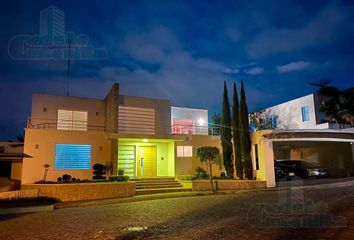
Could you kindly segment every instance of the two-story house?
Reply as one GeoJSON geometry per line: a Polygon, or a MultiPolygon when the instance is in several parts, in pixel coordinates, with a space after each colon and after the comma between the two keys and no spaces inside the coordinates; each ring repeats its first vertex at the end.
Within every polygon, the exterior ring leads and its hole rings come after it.
{"type": "Polygon", "coordinates": [[[113,164],[113,173],[117,174],[118,169],[123,169],[126,175],[134,178],[176,177],[181,175],[192,174],[197,166],[201,165],[193,153],[198,146],[217,146],[221,152],[220,137],[209,134],[208,123],[208,110],[172,107],[171,101],[123,95],[119,94],[119,85],[115,83],[105,99],[96,99],[68,96],[59,96],[43,94],[32,94],[32,111],[25,133],[25,141],[24,152],[32,157],[23,159],[21,183],[33,183],[44,178],[44,165],[50,165],[46,181],[55,181],[64,174],[69,174],[73,177],[81,179],[92,179],[92,168],[95,163],[107,164],[110,160],[113,164]]]}
{"type": "Polygon", "coordinates": [[[268,126],[273,129],[339,129],[351,127],[350,125],[346,124],[339,124],[331,119],[328,119],[325,114],[320,111],[320,108],[326,99],[326,97],[315,93],[298,98],[261,110],[261,121],[268,126]]]}
{"type": "Polygon", "coordinates": [[[354,139],[353,128],[348,124],[340,124],[328,118],[319,110],[326,98],[318,94],[311,94],[261,110],[251,117],[251,127],[254,122],[252,121],[258,120],[259,127],[254,127],[252,137],[252,148],[251,152],[255,174],[259,179],[267,179],[269,186],[275,186],[274,160],[301,160],[313,166],[321,166],[327,170],[329,177],[345,177],[354,175],[354,139]],[[255,120],[253,116],[258,117],[255,120]]]}

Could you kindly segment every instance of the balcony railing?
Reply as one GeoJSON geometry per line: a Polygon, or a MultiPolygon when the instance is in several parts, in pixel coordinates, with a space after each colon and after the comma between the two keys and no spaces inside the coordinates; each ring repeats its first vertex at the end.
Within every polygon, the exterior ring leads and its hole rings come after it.
{"type": "Polygon", "coordinates": [[[58,122],[56,122],[48,120],[42,120],[36,119],[36,121],[32,121],[30,118],[27,122],[27,128],[42,129],[52,129],[59,130],[80,131],[105,131],[105,126],[99,125],[92,125],[86,123],[88,122],[78,121],[66,121],[61,120],[58,122]]]}
{"type": "Polygon", "coordinates": [[[187,125],[189,126],[175,124],[170,127],[170,130],[171,134],[176,135],[213,135],[215,136],[220,135],[220,126],[193,126],[187,125]]]}
{"type": "MultiPolygon", "coordinates": [[[[27,122],[27,128],[40,129],[64,130],[75,131],[105,131],[105,126],[99,125],[91,125],[86,122],[78,121],[65,121],[61,120],[57,122],[51,120],[39,119],[29,119],[27,122]]],[[[220,126],[216,125],[208,126],[188,126],[174,125],[170,125],[162,128],[166,134],[179,135],[209,135],[216,136],[220,135],[220,126]]],[[[132,132],[126,134],[136,134],[136,130],[132,132]]],[[[156,127],[159,128],[159,126],[156,127]]]]}

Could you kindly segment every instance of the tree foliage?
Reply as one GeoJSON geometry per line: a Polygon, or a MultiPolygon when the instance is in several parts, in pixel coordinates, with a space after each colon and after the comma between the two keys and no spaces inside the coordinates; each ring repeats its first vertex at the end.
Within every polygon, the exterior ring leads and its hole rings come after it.
{"type": "Polygon", "coordinates": [[[330,118],[330,120],[334,119],[338,122],[351,124],[353,127],[354,123],[354,88],[353,90],[345,91],[339,94],[335,95],[331,97],[320,107],[320,111],[324,113],[325,113],[326,116],[330,118]]]}
{"type": "Polygon", "coordinates": [[[242,156],[244,168],[244,173],[246,178],[251,180],[252,178],[253,180],[253,170],[251,158],[250,154],[251,148],[250,132],[249,123],[248,109],[246,101],[246,97],[245,94],[243,81],[241,80],[240,102],[240,109],[239,114],[241,129],[241,142],[242,156]]]}
{"type": "Polygon", "coordinates": [[[272,118],[272,117],[276,117],[278,121],[278,116],[274,115],[270,115],[269,112],[264,109],[261,109],[250,113],[249,114],[249,118],[253,128],[256,130],[274,129],[276,127],[273,125],[272,118]]]}
{"type": "Polygon", "coordinates": [[[239,179],[243,179],[243,166],[242,159],[241,138],[241,130],[239,114],[239,102],[237,92],[236,84],[234,82],[233,95],[233,129],[233,135],[234,151],[235,163],[236,171],[236,175],[239,179]]]}
{"type": "Polygon", "coordinates": [[[213,165],[220,165],[220,152],[218,148],[217,147],[205,146],[206,147],[201,147],[197,148],[196,153],[197,156],[201,162],[205,164],[207,169],[209,173],[209,175],[211,186],[212,191],[214,191],[214,188],[212,178],[212,169],[213,165]]]}
{"type": "Polygon", "coordinates": [[[309,84],[318,88],[317,93],[323,96],[327,97],[323,104],[320,108],[320,111],[324,113],[330,121],[335,120],[336,122],[349,124],[354,125],[354,88],[346,89],[348,90],[341,91],[336,87],[328,85],[333,81],[328,79],[329,80],[322,80],[315,82],[309,84]]]}
{"type": "Polygon", "coordinates": [[[233,150],[232,141],[231,120],[230,105],[228,97],[228,93],[226,85],[226,83],[224,80],[223,104],[222,106],[221,127],[221,143],[223,151],[223,159],[225,170],[227,174],[229,177],[233,178],[234,174],[234,169],[232,155],[233,150]]]}

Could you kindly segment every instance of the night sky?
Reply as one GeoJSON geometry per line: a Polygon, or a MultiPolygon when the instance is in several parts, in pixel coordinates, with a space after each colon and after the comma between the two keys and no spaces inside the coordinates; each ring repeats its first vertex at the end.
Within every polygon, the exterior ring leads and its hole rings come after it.
{"type": "Polygon", "coordinates": [[[22,132],[31,109],[31,93],[38,92],[65,95],[67,61],[63,59],[47,59],[34,56],[30,59],[13,57],[13,51],[18,51],[10,40],[22,35],[34,35],[39,34],[40,11],[53,4],[65,13],[65,31],[77,34],[85,34],[94,48],[103,49],[104,56],[91,59],[83,58],[73,59],[70,87],[70,95],[100,98],[105,97],[113,82],[119,82],[121,94],[168,99],[173,100],[173,105],[209,109],[210,114],[220,112],[223,81],[227,81],[230,94],[232,82],[244,80],[249,108],[251,111],[309,94],[316,90],[307,83],[323,79],[333,79],[333,84],[342,89],[354,86],[354,1],[297,1],[280,0],[276,1],[239,1],[235,0],[211,1],[204,0],[180,1],[166,0],[124,1],[28,1],[6,0],[0,2],[0,101],[1,105],[0,118],[0,140],[14,139],[16,135],[22,132]]]}

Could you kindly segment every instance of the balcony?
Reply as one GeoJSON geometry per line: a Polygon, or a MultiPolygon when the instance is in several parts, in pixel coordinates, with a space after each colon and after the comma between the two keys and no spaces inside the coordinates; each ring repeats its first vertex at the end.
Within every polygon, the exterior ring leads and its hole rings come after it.
{"type": "MultiPolygon", "coordinates": [[[[57,121],[45,119],[28,119],[27,124],[27,128],[36,129],[45,129],[56,130],[61,131],[59,130],[74,131],[106,131],[105,126],[99,125],[93,125],[89,124],[85,121],[67,121],[63,120],[57,121]]],[[[173,135],[207,135],[216,136],[220,135],[220,126],[216,125],[210,126],[191,126],[173,125],[169,125],[164,128],[167,133],[173,135]]],[[[141,134],[141,131],[145,130],[144,126],[134,126],[134,131],[125,134],[141,134]]]]}
{"type": "Polygon", "coordinates": [[[170,131],[172,135],[209,135],[216,136],[220,135],[220,126],[195,126],[185,125],[175,124],[170,127],[170,131]]]}
{"type": "Polygon", "coordinates": [[[105,131],[105,126],[99,125],[93,125],[89,124],[85,121],[68,121],[64,120],[56,121],[45,119],[28,119],[27,124],[27,128],[36,129],[46,129],[57,130],[78,131],[105,131]]]}

